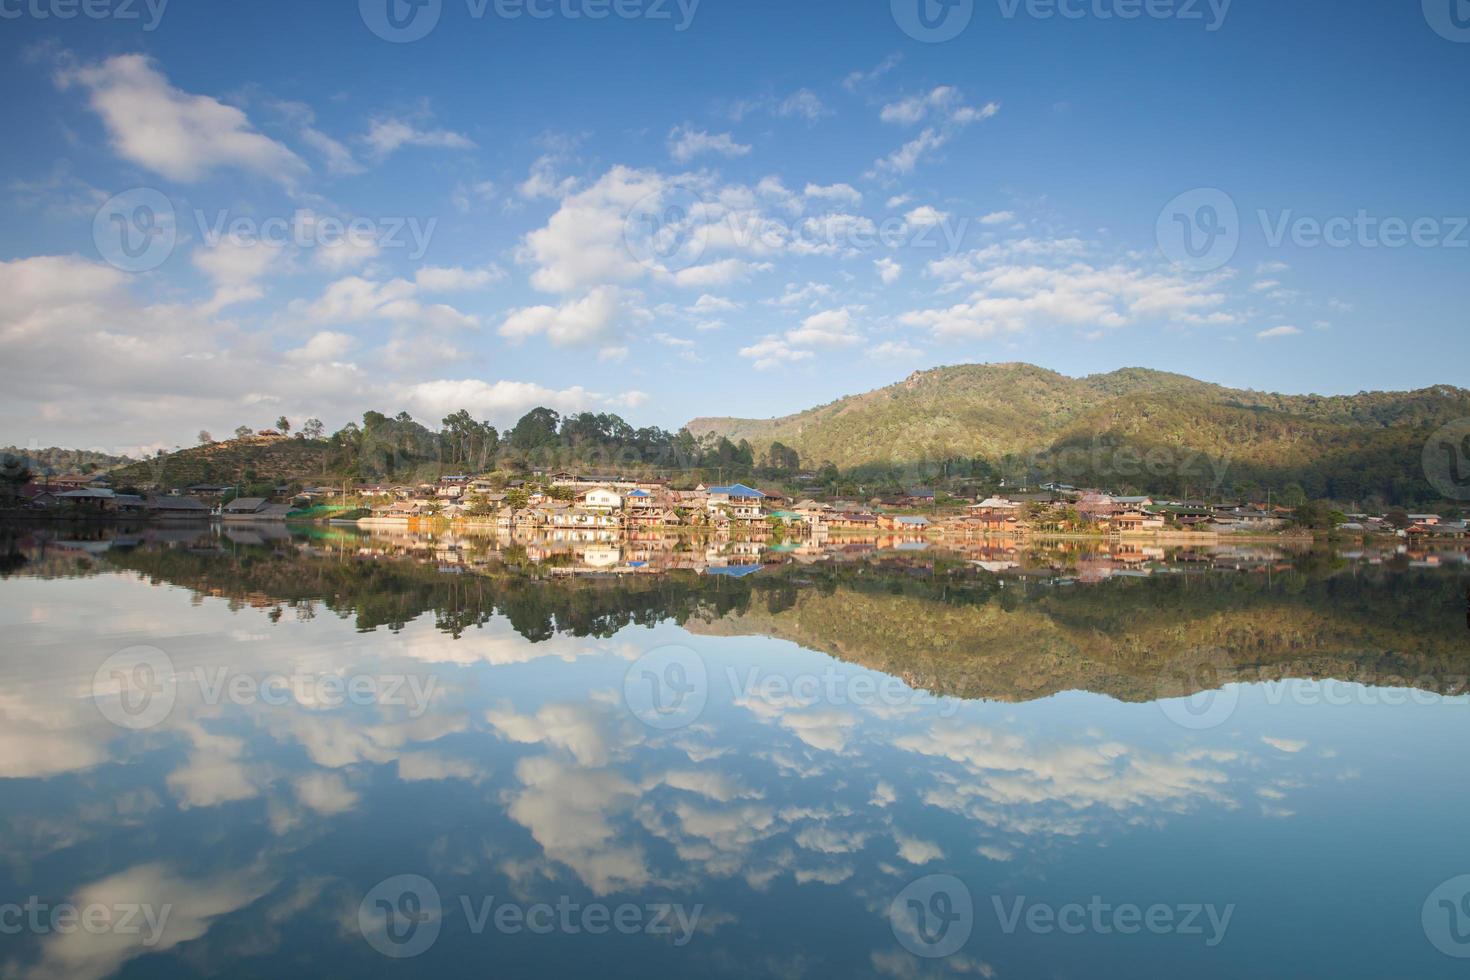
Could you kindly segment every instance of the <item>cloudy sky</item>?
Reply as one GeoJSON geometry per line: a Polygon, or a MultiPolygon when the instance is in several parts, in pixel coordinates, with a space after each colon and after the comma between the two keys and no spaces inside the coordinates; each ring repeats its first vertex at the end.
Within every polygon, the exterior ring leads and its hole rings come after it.
{"type": "Polygon", "coordinates": [[[1435,5],[1104,0],[912,0],[791,3],[787,0],[459,0],[204,4],[93,0],[90,17],[60,0],[29,0],[0,8],[7,139],[0,146],[0,442],[123,449],[192,443],[195,433],[318,415],[333,429],[369,408],[436,421],[461,406],[502,426],[533,406],[617,411],[635,423],[676,427],[700,414],[778,415],[898,380],[919,367],[1022,359],[1076,375],[1140,364],[1249,388],[1328,393],[1470,382],[1464,351],[1470,198],[1463,178],[1470,108],[1470,33],[1435,5]]]}

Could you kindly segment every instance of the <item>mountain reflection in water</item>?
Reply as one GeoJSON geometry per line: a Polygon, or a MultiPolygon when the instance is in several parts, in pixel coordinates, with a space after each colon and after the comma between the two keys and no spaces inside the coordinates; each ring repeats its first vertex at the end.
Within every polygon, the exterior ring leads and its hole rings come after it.
{"type": "Polygon", "coordinates": [[[1433,893],[1470,868],[1461,822],[1470,791],[1455,774],[1469,744],[1464,554],[1239,546],[1192,552],[1086,544],[948,551],[889,541],[811,548],[703,538],[572,540],[369,534],[338,528],[67,530],[16,530],[1,542],[0,623],[8,640],[0,664],[0,904],[170,910],[138,931],[26,927],[0,940],[0,974],[8,977],[345,976],[508,977],[685,975],[811,977],[1455,976],[1460,962],[1442,954],[1433,893]],[[1079,933],[1024,925],[1013,910],[1091,905],[1210,909],[1203,929],[1118,931],[1104,915],[1079,933]],[[931,957],[890,911],[939,878],[961,884],[966,942],[931,957]],[[98,696],[116,665],[169,666],[144,677],[167,700],[133,704],[98,696]],[[640,684],[669,676],[700,693],[695,710],[650,715],[640,684]],[[550,935],[494,917],[504,907],[554,910],[550,935]],[[627,928],[586,929],[590,908],[627,912],[627,928]]]}

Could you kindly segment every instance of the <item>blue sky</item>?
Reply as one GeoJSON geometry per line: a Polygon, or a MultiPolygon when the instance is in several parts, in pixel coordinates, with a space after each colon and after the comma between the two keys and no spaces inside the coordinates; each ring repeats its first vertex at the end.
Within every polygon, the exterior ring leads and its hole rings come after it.
{"type": "Polygon", "coordinates": [[[549,16],[508,18],[472,0],[398,10],[420,40],[388,42],[384,1],[220,5],[92,0],[95,15],[63,19],[69,0],[0,2],[7,140],[0,147],[0,368],[5,442],[118,448],[191,443],[196,433],[317,415],[333,428],[371,408],[433,421],[462,406],[503,426],[534,405],[617,411],[635,423],[677,427],[697,414],[778,415],[892,382],[921,367],[1023,359],[1076,376],[1136,364],[1256,389],[1329,393],[1470,383],[1464,348],[1470,197],[1463,179],[1470,106],[1470,38],[1435,0],[1423,4],[1074,1],[963,0],[947,13],[969,23],[943,43],[910,36],[917,0],[859,3],[619,0],[627,17],[588,18],[599,0],[536,0],[549,16]]]}

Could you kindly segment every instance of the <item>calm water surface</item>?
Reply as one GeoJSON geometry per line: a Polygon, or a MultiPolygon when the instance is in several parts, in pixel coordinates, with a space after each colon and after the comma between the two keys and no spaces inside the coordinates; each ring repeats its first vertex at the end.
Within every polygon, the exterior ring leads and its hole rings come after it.
{"type": "Polygon", "coordinates": [[[1454,977],[1470,969],[1470,780],[1466,555],[1230,548],[1190,554],[1098,549],[941,553],[917,547],[763,548],[728,542],[535,542],[273,531],[49,531],[11,533],[0,595],[0,973],[7,977],[644,976],[903,977],[1454,977]]]}

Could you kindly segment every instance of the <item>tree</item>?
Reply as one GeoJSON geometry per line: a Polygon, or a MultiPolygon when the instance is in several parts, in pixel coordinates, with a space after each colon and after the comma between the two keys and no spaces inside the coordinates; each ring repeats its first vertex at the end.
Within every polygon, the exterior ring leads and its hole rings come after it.
{"type": "Polygon", "coordinates": [[[529,503],[529,493],[523,488],[512,488],[506,492],[505,499],[505,504],[511,511],[513,516],[516,510],[524,509],[529,503]]]}
{"type": "Polygon", "coordinates": [[[324,432],[324,425],[321,420],[313,417],[308,419],[303,425],[301,431],[301,435],[310,440],[317,440],[321,438],[324,432]]]}
{"type": "Polygon", "coordinates": [[[283,415],[278,418],[275,425],[277,430],[283,434],[289,434],[291,427],[290,419],[283,415]]]}
{"type": "Polygon", "coordinates": [[[198,434],[198,442],[202,445],[207,445],[213,443],[213,439],[210,433],[206,430],[200,430],[198,434]]]}
{"type": "Polygon", "coordinates": [[[511,432],[509,437],[512,448],[523,451],[533,450],[554,444],[557,440],[560,417],[556,411],[545,407],[537,407],[522,417],[511,432]]]}
{"type": "Polygon", "coordinates": [[[7,454],[0,461],[0,492],[7,502],[14,500],[18,495],[21,487],[33,480],[33,473],[23,458],[7,454]]]}
{"type": "Polygon", "coordinates": [[[234,435],[237,440],[242,440],[248,438],[253,434],[253,430],[249,426],[241,425],[234,430],[234,435]]]}

